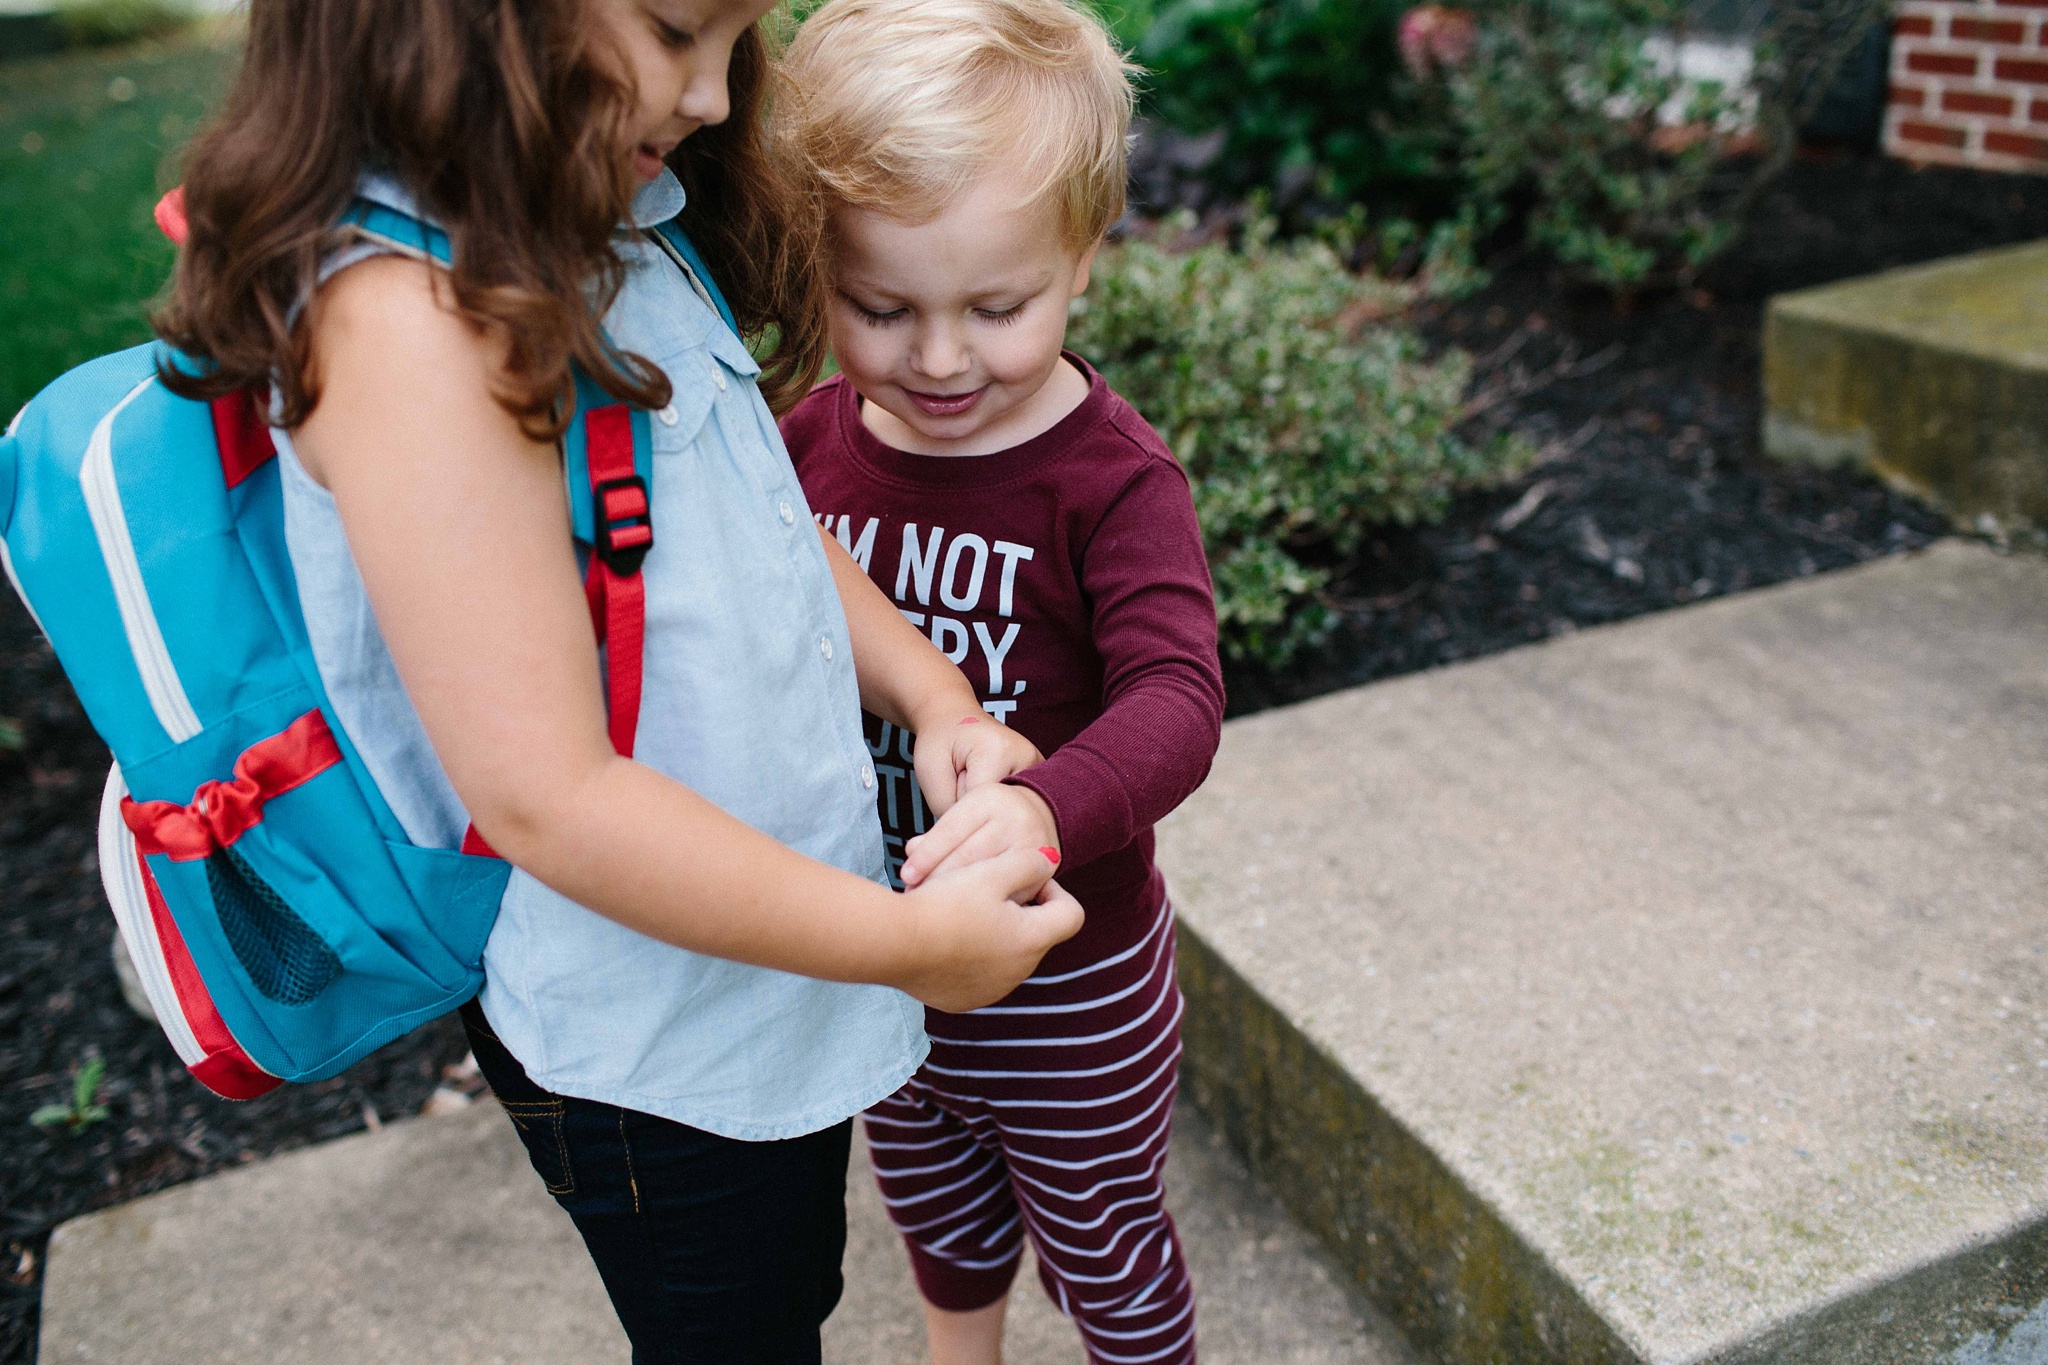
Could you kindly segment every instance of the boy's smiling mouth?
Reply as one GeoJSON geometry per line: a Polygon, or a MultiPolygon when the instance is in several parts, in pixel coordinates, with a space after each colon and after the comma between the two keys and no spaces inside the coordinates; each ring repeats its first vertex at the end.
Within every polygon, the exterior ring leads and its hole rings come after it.
{"type": "Polygon", "coordinates": [[[963,414],[973,407],[988,389],[986,384],[974,390],[959,394],[933,394],[905,388],[904,391],[920,411],[931,417],[949,417],[963,414]]]}

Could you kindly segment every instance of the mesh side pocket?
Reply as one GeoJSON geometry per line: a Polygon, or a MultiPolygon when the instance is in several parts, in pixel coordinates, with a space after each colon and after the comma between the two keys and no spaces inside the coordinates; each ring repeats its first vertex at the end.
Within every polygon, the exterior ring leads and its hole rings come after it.
{"type": "Polygon", "coordinates": [[[285,1005],[309,1003],[337,977],[342,967],[338,956],[232,848],[219,848],[206,861],[209,890],[231,948],[262,995],[285,1005]]]}

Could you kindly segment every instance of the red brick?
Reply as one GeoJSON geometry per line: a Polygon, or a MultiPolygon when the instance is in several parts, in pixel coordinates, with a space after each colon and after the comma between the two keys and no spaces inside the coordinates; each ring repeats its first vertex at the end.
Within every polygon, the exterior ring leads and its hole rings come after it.
{"type": "MultiPolygon", "coordinates": [[[[1888,104],[1917,109],[1924,105],[1926,91],[1919,87],[1892,85],[1889,90],[1888,104]]],[[[2043,101],[2037,107],[2048,113],[2048,101],[2043,101]]]]}
{"type": "Polygon", "coordinates": [[[1934,31],[1932,19],[1927,16],[1903,16],[1895,22],[1894,33],[1901,36],[1931,37],[1934,31]]]}
{"type": "Polygon", "coordinates": [[[1995,62],[1995,75],[1999,80],[2038,84],[2048,84],[2048,60],[2032,60],[2012,58],[2001,58],[1995,62]]]}
{"type": "Polygon", "coordinates": [[[2036,99],[2032,104],[2029,116],[2030,120],[2037,123],[2048,123],[2048,100],[2036,99]]]}
{"type": "Polygon", "coordinates": [[[1995,0],[1998,5],[2005,7],[2040,8],[2048,7],[2048,0],[1995,0]]]}
{"type": "MultiPolygon", "coordinates": [[[[1912,52],[1907,56],[1906,65],[1909,71],[1927,74],[1974,77],[1979,61],[1975,55],[1939,52],[1912,52]]],[[[2040,62],[2030,63],[2022,62],[2016,64],[2040,67],[2044,75],[2043,79],[2048,79],[2048,63],[2040,62]]],[[[2022,80],[2035,79],[2029,76],[2006,77],[2001,70],[2001,78],[2022,80]]],[[[2001,68],[2010,63],[2000,62],[2001,68]]]]}
{"type": "Polygon", "coordinates": [[[2013,115],[2015,100],[2010,96],[1962,90],[1950,90],[1944,92],[1941,103],[1943,111],[2009,118],[2013,115]]]}
{"type": "Polygon", "coordinates": [[[1949,19],[1949,37],[1957,40],[2012,44],[2022,43],[2025,35],[2024,25],[2018,20],[1986,20],[1956,15],[1949,19]]]}
{"type": "Polygon", "coordinates": [[[2048,139],[2020,134],[1997,132],[1986,132],[1984,146],[1985,152],[2048,162],[2048,139]]]}
{"type": "Polygon", "coordinates": [[[1902,121],[1898,126],[1898,137],[1905,141],[1961,148],[1968,138],[1963,130],[1914,121],[1902,121]]]}

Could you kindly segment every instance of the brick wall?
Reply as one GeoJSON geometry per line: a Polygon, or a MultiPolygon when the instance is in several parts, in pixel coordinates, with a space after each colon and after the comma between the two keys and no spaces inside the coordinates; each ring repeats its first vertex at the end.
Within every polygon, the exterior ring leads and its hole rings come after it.
{"type": "Polygon", "coordinates": [[[1994,169],[2048,172],[2048,21],[2048,0],[1905,0],[1897,7],[1884,138],[1886,151],[1909,159],[1994,169]]]}

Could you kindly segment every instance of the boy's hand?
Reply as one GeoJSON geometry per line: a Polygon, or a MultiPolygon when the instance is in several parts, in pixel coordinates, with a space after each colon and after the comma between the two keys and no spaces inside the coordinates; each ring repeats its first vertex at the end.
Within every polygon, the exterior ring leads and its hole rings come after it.
{"type": "Polygon", "coordinates": [[[906,888],[915,888],[937,872],[977,863],[1021,848],[1049,851],[1056,860],[1059,847],[1058,826],[1045,800],[1027,787],[995,782],[964,792],[929,831],[908,841],[901,876],[906,888]]]}
{"type": "Polygon", "coordinates": [[[947,1012],[964,1012],[997,1002],[1029,977],[1049,948],[1078,932],[1085,916],[1074,898],[1050,879],[1054,862],[1035,850],[1020,850],[977,865],[941,871],[903,899],[917,910],[915,963],[889,982],[927,1005],[947,1012]]]}
{"type": "Polygon", "coordinates": [[[972,713],[942,719],[917,730],[913,764],[925,800],[935,814],[944,815],[961,796],[982,786],[1000,783],[1005,778],[1043,761],[1036,747],[1020,734],[976,709],[972,713]]]}

